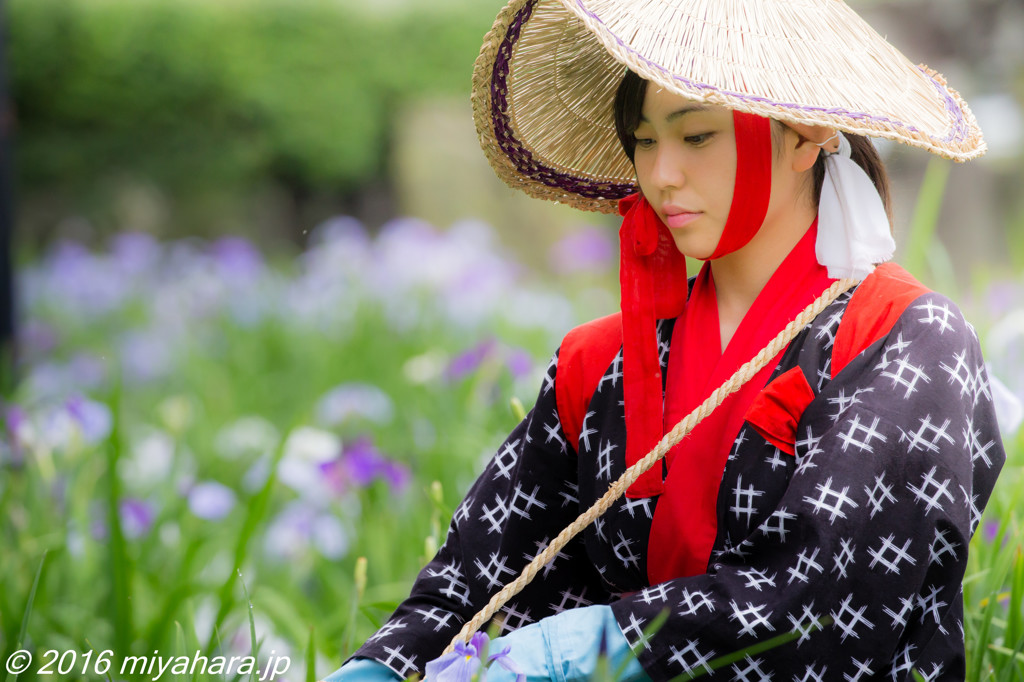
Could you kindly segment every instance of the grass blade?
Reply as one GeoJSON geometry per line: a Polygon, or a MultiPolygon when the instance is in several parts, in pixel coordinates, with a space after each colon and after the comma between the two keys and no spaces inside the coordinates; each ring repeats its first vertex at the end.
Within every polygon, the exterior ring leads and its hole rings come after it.
{"type": "Polygon", "coordinates": [[[985,645],[989,640],[989,634],[992,622],[998,603],[997,599],[992,598],[985,606],[983,620],[977,640],[978,646],[974,651],[968,650],[967,655],[968,663],[967,667],[968,671],[967,680],[975,682],[981,682],[986,650],[985,645]]]}
{"type": "Polygon", "coordinates": [[[354,587],[349,616],[349,620],[346,626],[345,635],[343,642],[343,652],[347,655],[352,652],[352,641],[354,634],[357,617],[364,594],[367,581],[367,559],[364,557],[359,557],[356,561],[354,572],[354,587]]]}
{"type": "Polygon", "coordinates": [[[316,674],[315,670],[316,664],[316,653],[314,633],[314,627],[310,625],[309,632],[309,638],[305,653],[306,663],[306,671],[305,678],[306,682],[316,682],[316,674]]]}
{"type": "Polygon", "coordinates": [[[929,256],[929,245],[933,242],[945,189],[952,164],[942,159],[934,158],[929,161],[916,202],[904,253],[903,261],[908,271],[918,277],[923,279],[929,256]]]}
{"type": "Polygon", "coordinates": [[[109,601],[117,651],[130,651],[133,638],[132,615],[130,601],[131,595],[132,573],[120,516],[120,480],[118,474],[118,465],[122,450],[122,398],[120,382],[115,380],[111,398],[112,427],[107,443],[107,521],[109,525],[108,558],[111,579],[110,588],[111,592],[109,601]]]}
{"type": "MultiPolygon", "coordinates": [[[[276,472],[277,466],[284,452],[285,438],[278,447],[272,460],[267,478],[262,488],[253,501],[247,507],[247,514],[236,544],[233,570],[218,594],[219,609],[214,622],[214,631],[221,626],[233,607],[233,593],[235,579],[241,577],[241,567],[245,560],[250,540],[263,517],[276,482],[276,472]]],[[[212,651],[213,642],[211,638],[207,645],[207,655],[212,651]]]]}
{"type": "MultiPolygon", "coordinates": [[[[188,654],[185,638],[185,634],[180,622],[180,621],[175,620],[177,647],[180,652],[180,655],[191,658],[188,654]]],[[[178,675],[175,675],[175,678],[180,680],[182,678],[178,675]]]]}
{"type": "MultiPolygon", "coordinates": [[[[17,641],[15,646],[15,650],[21,649],[26,637],[28,625],[34,602],[38,586],[40,582],[48,551],[44,550],[30,590],[23,616],[17,641]]],[[[3,676],[0,680],[6,680],[8,674],[6,668],[3,671],[3,676]]],[[[16,682],[18,675],[16,674],[13,679],[16,682]]]]}
{"type": "MultiPolygon", "coordinates": [[[[243,577],[240,570],[237,574],[243,590],[245,597],[250,628],[251,648],[253,658],[258,661],[258,650],[259,648],[257,640],[253,610],[253,606],[243,577]]],[[[257,675],[258,665],[254,665],[250,675],[250,682],[257,682],[257,675]]]]}

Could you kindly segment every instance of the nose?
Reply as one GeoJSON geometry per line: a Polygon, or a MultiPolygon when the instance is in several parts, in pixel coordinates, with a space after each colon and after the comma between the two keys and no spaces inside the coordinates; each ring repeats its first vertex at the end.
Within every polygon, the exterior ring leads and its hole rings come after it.
{"type": "Polygon", "coordinates": [[[657,146],[651,169],[651,183],[657,190],[672,190],[681,188],[685,182],[685,173],[680,152],[674,144],[662,143],[657,146]]]}

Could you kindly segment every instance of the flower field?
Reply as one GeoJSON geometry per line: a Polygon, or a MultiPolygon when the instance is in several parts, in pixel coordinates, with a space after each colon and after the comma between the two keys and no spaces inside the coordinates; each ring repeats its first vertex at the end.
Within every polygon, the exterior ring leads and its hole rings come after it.
{"type": "MultiPolygon", "coordinates": [[[[37,664],[20,676],[30,680],[51,650],[77,652],[65,666],[81,679],[124,679],[116,663],[129,656],[251,656],[258,647],[259,670],[287,656],[290,668],[274,679],[311,680],[326,676],[369,635],[407,591],[417,570],[442,540],[452,509],[491,453],[534,400],[546,363],[564,333],[576,323],[615,309],[615,248],[610,234],[581,230],[548,254],[560,278],[543,282],[502,250],[487,225],[466,221],[444,232],[412,219],[394,221],[371,233],[352,219],[339,218],[318,227],[304,252],[272,261],[243,238],[162,243],[142,234],[121,234],[99,251],[63,242],[20,271],[22,382],[2,406],[5,434],[0,444],[0,650],[33,652],[37,664]],[[84,654],[108,650],[115,664],[106,672],[84,654]]],[[[959,298],[968,318],[975,321],[998,384],[1009,459],[973,547],[972,567],[965,581],[970,679],[1009,679],[1024,672],[1024,565],[1020,553],[1021,436],[1018,397],[1024,396],[1024,276],[991,283],[959,298]]],[[[168,673],[162,679],[232,679],[233,674],[168,673]]]]}

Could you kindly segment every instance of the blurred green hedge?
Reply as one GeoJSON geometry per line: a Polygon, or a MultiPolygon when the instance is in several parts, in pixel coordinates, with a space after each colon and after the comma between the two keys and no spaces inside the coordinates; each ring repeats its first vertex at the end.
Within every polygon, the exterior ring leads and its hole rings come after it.
{"type": "Polygon", "coordinates": [[[500,2],[431,4],[415,1],[384,11],[337,0],[8,0],[11,87],[17,114],[17,176],[23,193],[45,188],[86,192],[98,177],[114,173],[142,175],[178,196],[203,186],[240,187],[267,180],[310,191],[350,192],[385,174],[388,138],[393,113],[405,98],[431,94],[465,95],[468,99],[473,61],[500,2]]]}

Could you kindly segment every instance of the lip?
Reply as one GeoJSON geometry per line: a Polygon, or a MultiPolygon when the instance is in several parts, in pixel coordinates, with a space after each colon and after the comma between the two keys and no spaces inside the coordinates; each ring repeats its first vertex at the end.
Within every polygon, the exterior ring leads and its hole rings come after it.
{"type": "Polygon", "coordinates": [[[700,216],[701,212],[690,211],[680,207],[672,205],[664,205],[662,208],[665,218],[666,225],[670,228],[682,228],[700,216]]]}

